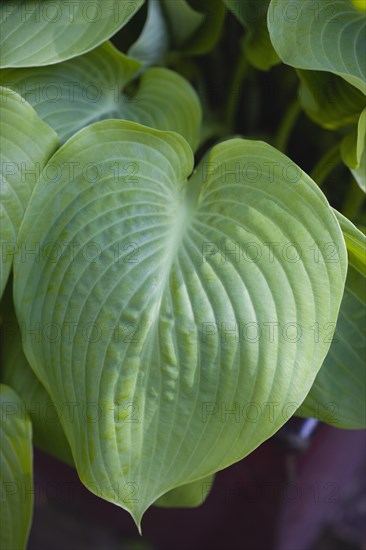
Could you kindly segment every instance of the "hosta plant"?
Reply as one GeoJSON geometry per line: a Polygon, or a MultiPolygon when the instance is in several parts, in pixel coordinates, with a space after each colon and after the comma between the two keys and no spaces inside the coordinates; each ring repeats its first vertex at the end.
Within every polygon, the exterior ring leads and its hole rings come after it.
{"type": "Polygon", "coordinates": [[[79,2],[16,0],[1,4],[0,106],[1,174],[1,319],[3,336],[1,378],[1,541],[3,549],[25,548],[32,515],[32,498],[22,499],[22,486],[32,487],[32,445],[73,466],[87,489],[130,513],[139,528],[148,507],[195,507],[207,497],[217,472],[244,458],[279,429],[293,415],[314,417],[342,428],[365,428],[365,239],[362,220],[365,179],[365,4],[349,0],[298,1],[154,0],[79,2]],[[57,420],[49,422],[50,406],[57,420]]]}

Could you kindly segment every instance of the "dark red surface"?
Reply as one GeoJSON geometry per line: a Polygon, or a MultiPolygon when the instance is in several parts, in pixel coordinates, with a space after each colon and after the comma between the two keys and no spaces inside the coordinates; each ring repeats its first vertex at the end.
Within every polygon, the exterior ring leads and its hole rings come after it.
{"type": "Polygon", "coordinates": [[[132,520],[126,512],[92,495],[81,485],[74,471],[38,451],[35,458],[35,476],[37,488],[34,523],[29,546],[29,550],[92,550],[109,550],[141,548],[160,550],[203,550],[207,549],[218,550],[306,550],[310,548],[324,526],[332,521],[345,503],[366,458],[365,432],[359,431],[346,431],[322,426],[315,436],[310,448],[301,454],[290,453],[282,443],[270,440],[241,462],[218,474],[213,490],[203,507],[191,510],[172,510],[152,508],[145,515],[142,523],[143,537],[139,538],[132,520]]]}

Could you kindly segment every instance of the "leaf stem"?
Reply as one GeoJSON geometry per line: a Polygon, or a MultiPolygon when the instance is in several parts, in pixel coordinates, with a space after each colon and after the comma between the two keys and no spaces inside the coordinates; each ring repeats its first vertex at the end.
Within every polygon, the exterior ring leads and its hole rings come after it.
{"type": "Polygon", "coordinates": [[[282,120],[277,133],[274,139],[274,146],[282,152],[285,152],[287,147],[288,141],[292,131],[301,112],[301,107],[298,99],[296,98],[290,105],[282,120]]]}
{"type": "Polygon", "coordinates": [[[342,214],[352,221],[356,219],[364,203],[365,199],[365,194],[359,186],[354,178],[352,176],[351,181],[351,185],[341,210],[342,214]]]}
{"type": "Polygon", "coordinates": [[[341,161],[340,143],[337,143],[322,156],[313,169],[310,175],[313,180],[321,187],[328,176],[341,161]]]}
{"type": "Polygon", "coordinates": [[[230,131],[235,129],[235,116],[237,113],[239,101],[241,95],[241,91],[244,79],[247,73],[250,66],[248,61],[244,54],[241,53],[235,69],[228,97],[226,112],[226,116],[225,116],[227,125],[230,131]]]}

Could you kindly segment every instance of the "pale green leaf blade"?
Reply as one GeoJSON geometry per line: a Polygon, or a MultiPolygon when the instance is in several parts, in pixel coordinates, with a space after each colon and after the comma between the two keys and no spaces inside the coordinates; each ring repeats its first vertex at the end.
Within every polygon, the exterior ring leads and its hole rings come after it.
{"type": "Polygon", "coordinates": [[[243,458],[277,430],[287,419],[282,407],[289,402],[302,403],[330,347],[322,338],[316,343],[310,327],[317,321],[321,327],[336,320],[343,292],[347,262],[345,245],[338,222],[318,186],[286,157],[265,143],[236,139],[219,144],[188,181],[193,168],[193,155],[183,137],[124,121],[101,121],[79,132],[54,155],[51,162],[60,175],[55,182],[44,176],[37,186],[21,229],[19,243],[39,242],[42,251],[50,241],[62,246],[56,263],[42,253],[36,270],[31,256],[23,264],[18,254],[14,267],[16,309],[22,327],[76,324],[72,343],[61,338],[52,346],[26,341],[26,357],[56,404],[75,401],[81,404],[73,421],[62,419],[81,480],[91,490],[130,511],[138,525],[145,510],[162,495],[178,486],[199,480],[243,458]],[[115,162],[123,165],[138,163],[136,178],[116,177],[115,162]],[[83,167],[92,156],[99,169],[98,183],[87,180],[83,167]],[[326,262],[327,243],[336,243],[338,262],[326,262]],[[252,422],[255,411],[246,409],[249,402],[264,408],[261,421],[252,422]],[[269,422],[265,413],[265,403],[279,403],[269,422]],[[98,405],[86,419],[81,413],[90,403],[98,405]],[[75,168],[72,181],[65,169],[71,162],[75,168]],[[280,331],[274,339],[264,332],[271,329],[280,331]],[[314,258],[315,241],[319,251],[318,262],[314,258]]]}
{"type": "Polygon", "coordinates": [[[55,130],[63,142],[84,127],[98,120],[120,118],[137,122],[163,130],[175,131],[183,135],[194,148],[198,145],[201,117],[201,107],[196,93],[188,82],[175,72],[162,68],[151,68],[144,71],[132,97],[123,91],[131,83],[141,67],[139,62],[124,55],[109,42],[84,55],[53,66],[3,70],[0,74],[0,81],[15,90],[31,103],[41,118],[55,130]]]}
{"type": "Polygon", "coordinates": [[[0,44],[0,67],[24,67],[48,65],[69,59],[89,51],[107,40],[123,27],[140,8],[145,0],[95,0],[91,3],[87,0],[81,0],[77,2],[67,2],[60,0],[13,0],[9,2],[2,2],[0,6],[0,23],[1,27],[0,44]]]}
{"type": "Polygon", "coordinates": [[[325,361],[316,378],[313,386],[297,414],[307,417],[315,417],[323,421],[341,428],[356,429],[366,428],[366,406],[365,402],[366,386],[366,369],[365,365],[366,347],[366,325],[365,321],[366,301],[366,237],[347,219],[336,211],[337,217],[343,231],[348,251],[349,264],[345,290],[335,331],[334,327],[330,327],[328,341],[333,341],[325,361]]]}
{"type": "Polygon", "coordinates": [[[366,107],[361,114],[356,129],[343,139],[341,145],[341,153],[343,161],[350,169],[355,179],[362,190],[366,193],[366,107]]]}
{"type": "Polygon", "coordinates": [[[315,122],[328,129],[336,129],[350,125],[357,124],[361,113],[366,104],[366,98],[364,94],[343,79],[333,74],[320,71],[301,70],[297,70],[301,83],[299,90],[299,96],[302,107],[310,118],[315,122]]]}
{"type": "Polygon", "coordinates": [[[31,423],[24,409],[24,405],[14,391],[10,387],[0,384],[0,404],[1,408],[0,429],[0,487],[1,495],[0,518],[0,546],[2,550],[25,550],[32,518],[33,502],[33,455],[31,439],[32,435],[32,428],[31,423]]]}
{"type": "Polygon", "coordinates": [[[366,21],[364,14],[354,7],[350,0],[324,0],[317,2],[310,0],[272,0],[268,12],[268,26],[271,40],[276,51],[283,62],[296,68],[331,72],[343,78],[362,92],[366,94],[365,43],[366,21]]]}
{"type": "Polygon", "coordinates": [[[189,484],[180,486],[161,496],[154,504],[154,506],[165,508],[194,508],[202,505],[207,498],[212,488],[214,481],[214,475],[212,475],[189,484]]]}
{"type": "MultiPolygon", "coordinates": [[[[32,370],[24,354],[21,335],[14,313],[8,310],[3,325],[2,366],[0,374],[1,383],[5,384],[14,389],[21,399],[31,419],[33,428],[33,442],[36,447],[64,462],[73,466],[73,460],[70,447],[63,431],[60,421],[61,416],[65,413],[65,408],[57,409],[51,399],[49,395],[32,370]]],[[[56,334],[51,330],[30,334],[25,331],[25,338],[42,338],[51,345],[56,334]]]]}
{"type": "Polygon", "coordinates": [[[57,136],[53,130],[39,118],[33,108],[17,94],[10,90],[0,87],[0,207],[1,245],[0,258],[0,298],[4,290],[11,269],[17,234],[26,207],[36,181],[44,165],[58,146],[57,136]]]}
{"type": "Polygon", "coordinates": [[[244,51],[247,58],[252,65],[258,69],[266,71],[281,61],[272,45],[269,35],[267,24],[267,13],[270,0],[224,0],[224,3],[227,7],[238,19],[242,24],[246,30],[244,42],[244,51]]]}

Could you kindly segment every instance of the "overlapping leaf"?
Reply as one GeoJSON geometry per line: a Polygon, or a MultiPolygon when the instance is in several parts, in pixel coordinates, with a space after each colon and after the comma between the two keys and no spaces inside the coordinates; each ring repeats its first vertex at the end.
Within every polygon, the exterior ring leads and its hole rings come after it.
{"type": "MultiPolygon", "coordinates": [[[[44,451],[69,464],[74,465],[70,448],[60,423],[59,417],[66,411],[56,409],[50,397],[32,370],[24,354],[20,332],[14,315],[8,311],[3,328],[4,333],[2,355],[1,382],[13,388],[21,399],[31,418],[33,429],[33,441],[34,445],[44,451]]],[[[52,331],[40,333],[25,334],[25,338],[42,338],[52,344],[52,331]]]]}
{"type": "Polygon", "coordinates": [[[341,145],[341,150],[342,158],[345,163],[350,169],[355,179],[363,191],[366,192],[366,107],[361,114],[356,129],[344,138],[341,145]]]}
{"type": "Polygon", "coordinates": [[[53,130],[39,118],[33,108],[17,94],[5,88],[0,88],[0,198],[1,202],[0,209],[1,240],[0,260],[1,264],[0,283],[0,298],[4,290],[11,268],[13,256],[16,246],[17,233],[28,201],[35,183],[44,165],[58,146],[57,136],[53,130]]]}
{"type": "Polygon", "coordinates": [[[128,22],[143,4],[144,0],[92,0],[80,0],[76,2],[66,2],[62,0],[13,0],[9,2],[2,2],[0,6],[0,67],[23,67],[48,65],[72,58],[91,50],[107,40],[128,22]]]}
{"type": "Polygon", "coordinates": [[[328,339],[333,343],[321,369],[318,374],[312,387],[299,412],[303,416],[315,417],[325,422],[344,428],[366,428],[366,409],[365,405],[366,383],[366,369],[365,365],[366,343],[365,311],[366,301],[366,238],[348,219],[336,212],[347,246],[349,264],[345,290],[334,335],[331,325],[328,339]]]}
{"type": "Polygon", "coordinates": [[[189,55],[201,55],[210,51],[217,42],[221,34],[224,22],[225,14],[225,8],[220,0],[211,0],[208,2],[204,0],[173,0],[161,0],[170,30],[172,48],[189,55]]]}
{"type": "Polygon", "coordinates": [[[297,68],[331,72],[343,78],[362,92],[366,93],[365,41],[366,25],[366,20],[363,13],[354,6],[350,0],[324,0],[315,3],[311,0],[272,0],[268,12],[268,26],[271,40],[278,55],[284,63],[297,68]]]}
{"type": "Polygon", "coordinates": [[[176,47],[181,47],[198,30],[205,20],[205,17],[203,13],[196,10],[185,0],[178,0],[173,4],[167,0],[162,0],[162,5],[165,11],[166,17],[169,23],[172,35],[173,41],[176,47]]]}
{"type": "Polygon", "coordinates": [[[245,54],[252,65],[258,69],[266,71],[281,61],[272,45],[269,35],[267,24],[267,13],[270,0],[224,0],[224,3],[243,25],[246,30],[244,45],[245,54]]]}
{"type": "Polygon", "coordinates": [[[145,71],[132,97],[123,91],[129,82],[130,83],[141,67],[139,62],[122,54],[109,42],[84,55],[53,66],[24,69],[13,69],[1,71],[0,78],[2,83],[16,90],[30,102],[44,121],[54,128],[63,141],[82,128],[101,119],[116,118],[128,119],[160,129],[176,131],[184,136],[194,148],[198,144],[201,116],[201,110],[196,93],[187,81],[177,74],[164,68],[152,68],[145,71]]]}
{"type": "Polygon", "coordinates": [[[343,79],[333,74],[320,71],[297,70],[301,83],[299,90],[299,97],[303,108],[311,119],[322,126],[328,129],[336,129],[353,124],[357,124],[361,113],[366,104],[366,98],[364,94],[343,79]]]}
{"type": "Polygon", "coordinates": [[[128,55],[139,61],[146,67],[157,64],[161,64],[168,50],[168,30],[166,21],[163,14],[162,6],[159,0],[149,0],[148,5],[148,9],[146,21],[142,31],[138,39],[128,50],[128,55]]]}
{"type": "Polygon", "coordinates": [[[25,550],[32,516],[33,502],[32,442],[31,444],[32,430],[31,423],[26,413],[24,405],[12,389],[4,385],[0,384],[0,405],[1,409],[0,426],[0,493],[1,498],[0,515],[0,546],[2,550],[25,550]]]}
{"type": "Polygon", "coordinates": [[[158,499],[154,504],[154,506],[165,508],[192,508],[200,506],[207,498],[212,488],[214,481],[214,477],[213,475],[192,483],[178,487],[170,491],[158,499]]]}
{"type": "Polygon", "coordinates": [[[102,121],[83,130],[68,141],[51,159],[57,178],[43,177],[37,186],[21,228],[20,243],[41,242],[41,259],[36,270],[31,256],[23,263],[16,258],[14,273],[16,309],[22,328],[55,326],[61,335],[53,344],[26,340],[26,357],[56,404],[78,402],[74,419],[61,418],[82,481],[92,491],[128,510],[139,525],[144,511],[162,495],[175,488],[203,478],[243,458],[287,421],[283,408],[288,402],[303,402],[330,347],[324,340],[323,327],[337,319],[346,273],[346,251],[340,227],[322,192],[315,183],[286,157],[265,143],[236,139],[219,144],[188,181],[193,168],[193,154],[185,140],[177,134],[155,130],[127,121],[102,121]],[[135,179],[116,174],[116,165],[139,164],[135,179]],[[333,241],[339,246],[337,263],[327,262],[326,244],[333,241]],[[98,180],[88,178],[83,166],[92,158],[99,169],[98,180]],[[59,243],[59,257],[49,257],[49,243],[59,243]],[[319,322],[321,338],[315,343],[311,326],[319,322]],[[278,403],[270,419],[265,415],[267,403],[278,403]],[[62,336],[70,325],[74,327],[72,343],[62,336]],[[314,241],[318,241],[319,259],[314,261],[314,241]],[[75,167],[72,179],[67,168],[71,164],[75,167]]]}

